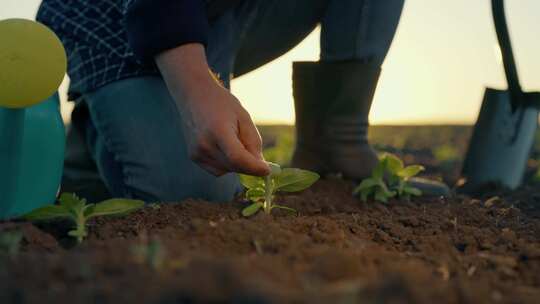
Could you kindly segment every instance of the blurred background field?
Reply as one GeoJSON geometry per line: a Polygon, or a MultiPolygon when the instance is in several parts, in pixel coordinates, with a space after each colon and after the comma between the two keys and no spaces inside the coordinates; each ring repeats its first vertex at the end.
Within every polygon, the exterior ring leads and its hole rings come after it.
{"type": "MultiPolygon", "coordinates": [[[[468,146],[468,142],[472,133],[472,126],[463,125],[385,126],[376,125],[369,128],[369,140],[379,152],[388,152],[396,154],[403,158],[406,163],[411,164],[423,164],[426,168],[425,174],[453,185],[458,181],[464,156],[468,146]]],[[[286,125],[262,125],[258,127],[263,138],[264,148],[265,159],[287,166],[294,148],[294,127],[286,125]]],[[[528,167],[526,179],[530,179],[535,176],[540,156],[540,133],[537,133],[536,140],[528,167]]]]}
{"type": "MultiPolygon", "coordinates": [[[[490,0],[429,0],[407,0],[395,40],[384,64],[370,119],[375,124],[387,125],[420,124],[472,124],[476,119],[485,86],[500,88],[506,87],[490,11],[490,0]]],[[[317,60],[319,56],[319,29],[317,29],[300,44],[285,55],[269,64],[245,76],[233,81],[232,90],[258,124],[293,124],[294,114],[291,90],[291,62],[299,60],[317,60]]],[[[540,14],[540,0],[507,0],[508,19],[520,74],[524,89],[533,90],[540,88],[540,61],[538,57],[540,42],[538,38],[538,18],[540,14]]],[[[0,19],[11,18],[34,18],[41,0],[0,0],[0,19]]],[[[67,77],[61,91],[64,101],[63,114],[68,121],[72,105],[64,102],[68,82],[67,77]]]]}

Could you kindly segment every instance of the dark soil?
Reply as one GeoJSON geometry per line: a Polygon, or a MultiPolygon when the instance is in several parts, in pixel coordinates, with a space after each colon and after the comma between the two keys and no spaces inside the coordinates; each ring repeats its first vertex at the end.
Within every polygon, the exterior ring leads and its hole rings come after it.
{"type": "Polygon", "coordinates": [[[20,253],[14,258],[0,258],[0,303],[315,303],[540,303],[540,188],[532,184],[514,192],[486,192],[479,198],[460,196],[449,199],[417,199],[412,202],[392,201],[387,204],[361,202],[351,196],[352,183],[330,178],[319,182],[303,193],[279,197],[280,204],[300,210],[298,217],[277,211],[271,216],[259,214],[249,219],[241,218],[240,211],[245,204],[241,199],[234,203],[216,204],[200,201],[187,201],[177,204],[154,205],[125,217],[97,219],[90,223],[90,237],[81,245],[75,245],[66,235],[68,225],[61,223],[37,226],[24,222],[0,223],[0,231],[21,230],[24,236],[20,253]],[[153,254],[143,254],[144,249],[153,250],[153,254]]]}

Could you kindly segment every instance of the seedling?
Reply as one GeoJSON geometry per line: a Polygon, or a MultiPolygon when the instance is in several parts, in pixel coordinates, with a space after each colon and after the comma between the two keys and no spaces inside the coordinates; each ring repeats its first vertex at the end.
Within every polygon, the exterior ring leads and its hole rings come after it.
{"type": "Polygon", "coordinates": [[[60,205],[50,205],[36,209],[25,215],[24,218],[31,221],[45,221],[61,219],[70,219],[75,225],[75,229],[68,232],[68,234],[76,239],[80,243],[87,236],[86,223],[88,219],[100,216],[119,215],[123,215],[141,208],[144,206],[144,202],[139,200],[119,199],[110,199],[97,204],[87,204],[85,199],[81,199],[74,194],[68,193],[63,193],[59,199],[60,205]]]}
{"type": "Polygon", "coordinates": [[[286,168],[282,169],[279,165],[268,162],[272,172],[267,177],[260,177],[245,175],[240,175],[240,181],[247,189],[246,198],[253,203],[247,207],[242,211],[242,215],[246,217],[252,216],[262,209],[266,214],[270,214],[274,208],[282,209],[296,214],[296,209],[274,204],[273,200],[276,192],[296,192],[301,191],[309,187],[318,180],[320,176],[316,173],[305,170],[293,168],[286,168]]]}
{"type": "Polygon", "coordinates": [[[23,236],[22,232],[18,231],[8,231],[0,233],[0,254],[13,258],[18,255],[20,246],[23,236]]]}
{"type": "Polygon", "coordinates": [[[403,198],[409,200],[411,196],[419,196],[423,193],[417,188],[410,186],[409,179],[425,169],[418,164],[405,167],[402,161],[394,155],[386,153],[381,156],[377,165],[372,172],[371,177],[363,180],[354,190],[354,195],[360,195],[362,201],[366,202],[369,197],[373,197],[376,201],[387,202],[389,198],[396,197],[403,198]]]}
{"type": "Polygon", "coordinates": [[[148,236],[145,232],[140,235],[139,243],[131,248],[132,253],[136,262],[140,264],[145,264],[149,266],[154,270],[159,271],[164,265],[166,256],[166,252],[165,248],[160,240],[156,237],[150,238],[150,240],[148,236]]]}

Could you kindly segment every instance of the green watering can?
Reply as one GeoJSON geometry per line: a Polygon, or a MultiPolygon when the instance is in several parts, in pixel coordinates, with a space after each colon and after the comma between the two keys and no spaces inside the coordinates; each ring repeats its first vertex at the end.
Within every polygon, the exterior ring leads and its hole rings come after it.
{"type": "Polygon", "coordinates": [[[65,145],[65,133],[59,107],[59,99],[56,92],[64,77],[67,64],[65,51],[60,41],[54,33],[43,25],[29,20],[19,19],[0,20],[0,199],[0,220],[18,216],[41,206],[54,203],[61,180],[65,145]]]}

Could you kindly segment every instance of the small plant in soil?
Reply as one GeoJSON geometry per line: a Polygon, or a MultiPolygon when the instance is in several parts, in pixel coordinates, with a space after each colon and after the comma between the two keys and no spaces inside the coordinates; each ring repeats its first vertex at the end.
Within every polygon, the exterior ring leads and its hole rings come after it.
{"type": "Polygon", "coordinates": [[[274,195],[278,192],[296,192],[301,191],[309,187],[317,181],[320,177],[318,174],[310,171],[294,168],[286,168],[282,169],[279,165],[268,162],[272,172],[267,177],[261,177],[245,175],[240,175],[240,181],[247,189],[246,194],[246,198],[253,203],[247,207],[242,211],[242,215],[246,217],[252,216],[262,209],[266,214],[270,214],[272,210],[276,208],[285,210],[295,214],[297,210],[284,206],[278,205],[274,203],[274,195]]]}
{"type": "Polygon", "coordinates": [[[60,196],[58,205],[49,205],[34,210],[22,217],[31,221],[46,221],[62,219],[70,219],[75,225],[75,229],[68,232],[69,236],[75,237],[80,244],[87,235],[86,224],[90,218],[101,216],[123,215],[141,208],[144,206],[144,202],[139,200],[119,199],[111,199],[95,204],[87,204],[86,199],[82,199],[71,193],[65,193],[60,196]]]}
{"type": "Polygon", "coordinates": [[[21,231],[6,231],[0,233],[0,255],[3,255],[12,258],[16,257],[18,255],[21,241],[22,241],[23,235],[21,231]]]}
{"type": "Polygon", "coordinates": [[[354,195],[360,195],[361,200],[365,202],[371,197],[380,202],[387,202],[389,198],[397,197],[409,200],[411,196],[421,196],[422,192],[409,184],[409,179],[424,170],[424,167],[417,165],[413,165],[405,167],[402,161],[396,156],[385,152],[379,159],[379,162],[373,170],[371,177],[364,179],[354,190],[354,195]]]}
{"type": "Polygon", "coordinates": [[[140,264],[145,264],[149,266],[154,270],[158,271],[164,266],[166,255],[166,251],[161,241],[157,237],[149,238],[146,232],[143,232],[140,236],[139,242],[130,249],[136,262],[140,264]]]}

